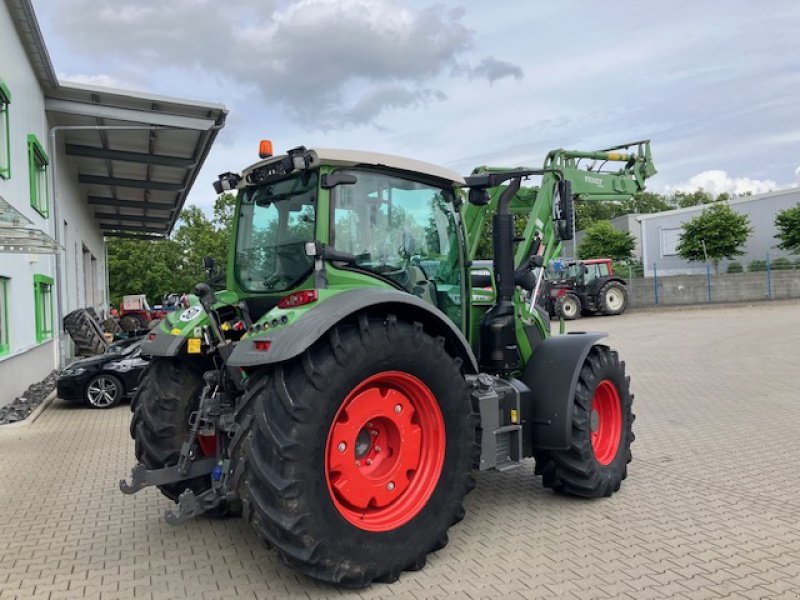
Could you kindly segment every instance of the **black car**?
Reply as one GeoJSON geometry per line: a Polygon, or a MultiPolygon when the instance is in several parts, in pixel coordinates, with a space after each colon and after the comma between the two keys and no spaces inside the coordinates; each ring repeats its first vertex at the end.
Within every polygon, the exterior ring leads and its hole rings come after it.
{"type": "Polygon", "coordinates": [[[57,382],[58,397],[70,401],[84,402],[94,408],[110,408],[119,404],[123,397],[135,393],[140,374],[148,364],[148,360],[141,356],[141,337],[118,342],[109,346],[104,354],[81,359],[72,363],[60,373],[57,382]]]}

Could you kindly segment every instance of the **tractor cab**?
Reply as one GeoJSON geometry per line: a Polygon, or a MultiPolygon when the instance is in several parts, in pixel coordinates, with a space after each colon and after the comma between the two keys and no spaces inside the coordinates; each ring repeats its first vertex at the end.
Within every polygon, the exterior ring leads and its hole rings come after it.
{"type": "Polygon", "coordinates": [[[218,191],[238,189],[233,253],[229,257],[227,289],[233,291],[249,305],[254,318],[260,318],[293,291],[311,289],[337,289],[363,286],[394,289],[409,293],[444,312],[460,329],[464,318],[463,245],[456,198],[463,180],[455,173],[427,163],[380,154],[340,150],[308,149],[299,147],[282,156],[269,156],[239,174],[223,174],[217,184],[218,191]]]}

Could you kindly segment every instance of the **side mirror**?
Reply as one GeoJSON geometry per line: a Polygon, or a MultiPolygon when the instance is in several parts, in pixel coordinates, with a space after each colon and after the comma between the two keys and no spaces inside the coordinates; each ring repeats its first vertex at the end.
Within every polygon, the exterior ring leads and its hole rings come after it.
{"type": "Polygon", "coordinates": [[[573,239],[574,204],[570,181],[566,180],[559,180],[555,189],[556,196],[553,201],[554,220],[555,220],[560,239],[565,241],[573,239]]]}
{"type": "Polygon", "coordinates": [[[204,270],[209,271],[213,270],[216,266],[216,262],[211,256],[205,256],[202,258],[202,262],[204,270]]]}
{"type": "Polygon", "coordinates": [[[357,178],[354,174],[339,172],[333,172],[322,176],[321,181],[321,187],[325,189],[331,189],[339,185],[351,185],[357,183],[357,178]]]}
{"type": "Polygon", "coordinates": [[[221,194],[236,189],[241,179],[237,174],[229,172],[220,174],[217,181],[213,182],[214,189],[217,194],[221,194]]]}
{"type": "Polygon", "coordinates": [[[532,259],[532,266],[537,267],[542,267],[544,263],[544,257],[540,255],[535,255],[532,259]]]}
{"type": "Polygon", "coordinates": [[[488,192],[485,188],[470,188],[468,195],[468,201],[472,204],[478,206],[484,206],[489,204],[490,198],[488,192]]]}

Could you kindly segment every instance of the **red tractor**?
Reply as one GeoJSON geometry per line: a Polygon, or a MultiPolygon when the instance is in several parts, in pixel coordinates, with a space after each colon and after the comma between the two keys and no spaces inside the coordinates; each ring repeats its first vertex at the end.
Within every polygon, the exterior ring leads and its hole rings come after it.
{"type": "Polygon", "coordinates": [[[181,301],[181,294],[172,293],[164,296],[163,304],[150,307],[144,294],[132,295],[125,295],[120,305],[119,320],[120,327],[127,333],[133,333],[150,329],[155,322],[163,319],[166,314],[174,311],[181,301]]]}
{"type": "Polygon", "coordinates": [[[551,264],[543,301],[550,315],[570,320],[577,319],[585,313],[593,314],[614,315],[622,314],[628,306],[627,281],[614,274],[610,258],[599,259],[555,261],[551,264]]]}

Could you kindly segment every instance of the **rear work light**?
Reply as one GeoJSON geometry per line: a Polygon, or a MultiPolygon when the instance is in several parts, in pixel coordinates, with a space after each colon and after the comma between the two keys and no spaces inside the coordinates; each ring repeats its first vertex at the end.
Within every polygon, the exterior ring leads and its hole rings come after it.
{"type": "Polygon", "coordinates": [[[318,290],[314,289],[310,290],[303,290],[290,294],[278,302],[278,308],[285,309],[306,305],[314,302],[318,300],[318,290]]]}

